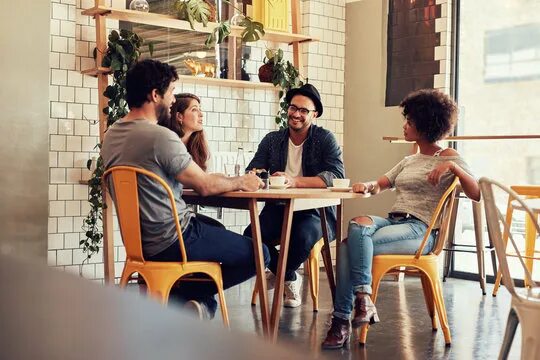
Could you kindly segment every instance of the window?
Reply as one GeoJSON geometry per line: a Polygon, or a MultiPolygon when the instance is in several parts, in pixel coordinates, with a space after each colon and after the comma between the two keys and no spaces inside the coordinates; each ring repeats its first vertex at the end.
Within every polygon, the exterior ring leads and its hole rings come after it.
{"type": "MultiPolygon", "coordinates": [[[[475,1],[456,1],[459,10],[458,28],[456,93],[460,111],[457,129],[458,135],[505,135],[540,134],[540,103],[538,96],[540,83],[540,1],[479,0],[475,1]]],[[[507,185],[530,184],[540,184],[540,140],[500,140],[496,141],[469,141],[457,142],[457,149],[466,160],[477,177],[486,176],[498,180],[507,185]]],[[[472,222],[471,202],[461,200],[456,231],[456,242],[475,245],[472,222]]],[[[477,274],[476,254],[455,253],[454,268],[456,272],[477,274]]],[[[516,211],[513,227],[516,231],[516,238],[523,242],[523,215],[516,211]]],[[[486,273],[492,275],[490,256],[486,253],[486,273]]],[[[507,198],[497,200],[502,209],[506,208],[507,198]]],[[[487,232],[484,232],[484,242],[488,243],[487,232]]]]}

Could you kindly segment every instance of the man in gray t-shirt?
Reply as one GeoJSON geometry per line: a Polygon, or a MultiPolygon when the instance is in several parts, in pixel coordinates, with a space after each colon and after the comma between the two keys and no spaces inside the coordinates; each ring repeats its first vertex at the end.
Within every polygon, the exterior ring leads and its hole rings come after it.
{"type": "MultiPolygon", "coordinates": [[[[251,239],[216,226],[199,221],[188,208],[182,198],[183,186],[192,188],[204,196],[235,190],[256,191],[263,183],[254,173],[236,177],[227,177],[217,174],[207,174],[193,161],[185,146],[174,132],[157,125],[159,119],[170,116],[170,107],[174,101],[174,82],[178,77],[174,67],[154,60],[143,60],[129,70],[126,78],[127,102],[131,111],[108,129],[103,142],[101,153],[106,168],[122,165],[139,167],[155,173],[168,183],[174,194],[188,259],[195,261],[212,261],[221,263],[224,287],[229,288],[250,278],[256,273],[251,239]]],[[[181,257],[178,240],[167,194],[161,186],[143,176],[139,176],[139,201],[143,255],[147,261],[180,261],[181,257]]],[[[203,282],[189,282],[170,293],[183,301],[195,301],[198,308],[206,308],[205,314],[213,317],[217,304],[213,297],[216,292],[215,284],[203,282]]],[[[268,249],[263,245],[265,264],[269,261],[268,249]]],[[[111,190],[114,200],[114,189],[111,190]]]]}

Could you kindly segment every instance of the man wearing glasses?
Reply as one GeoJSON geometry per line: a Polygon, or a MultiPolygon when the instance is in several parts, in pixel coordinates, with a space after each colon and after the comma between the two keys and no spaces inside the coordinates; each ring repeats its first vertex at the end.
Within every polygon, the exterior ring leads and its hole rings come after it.
{"type": "MultiPolygon", "coordinates": [[[[341,150],[333,134],[329,131],[312,123],[314,119],[322,116],[323,108],[319,93],[313,85],[306,84],[299,88],[288,91],[285,98],[288,103],[288,127],[270,133],[264,137],[247,169],[266,169],[273,176],[285,176],[288,186],[299,188],[324,188],[331,186],[333,178],[344,178],[344,168],[341,150]]],[[[312,247],[322,236],[321,221],[319,211],[315,209],[294,212],[293,216],[289,249],[285,277],[285,294],[284,307],[296,307],[301,305],[301,291],[302,278],[295,272],[308,258],[312,247]]],[[[269,246],[271,260],[268,266],[270,272],[267,276],[269,290],[274,287],[279,251],[274,247],[280,236],[284,212],[283,205],[266,204],[260,215],[262,241],[269,246]]],[[[330,239],[335,238],[336,218],[335,206],[326,210],[329,234],[330,239]]],[[[243,234],[252,234],[249,226],[243,234]]]]}

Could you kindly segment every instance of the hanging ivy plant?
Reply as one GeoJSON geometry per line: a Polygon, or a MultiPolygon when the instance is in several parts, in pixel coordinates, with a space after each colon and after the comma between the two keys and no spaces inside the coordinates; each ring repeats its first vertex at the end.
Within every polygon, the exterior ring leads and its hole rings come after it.
{"type": "MultiPolygon", "coordinates": [[[[298,69],[289,61],[284,61],[284,54],[282,49],[273,50],[268,48],[265,52],[264,66],[268,64],[271,66],[272,76],[272,81],[273,85],[280,88],[279,94],[278,95],[280,99],[280,107],[274,121],[282,128],[287,127],[288,117],[288,104],[285,99],[286,93],[291,89],[300,87],[305,84],[302,80],[298,69]]],[[[308,82],[306,78],[306,83],[308,82]]]]}
{"type": "MultiPolygon", "coordinates": [[[[112,84],[108,85],[103,94],[109,99],[107,106],[101,110],[107,115],[107,126],[109,126],[127,114],[129,110],[126,100],[126,93],[125,84],[127,71],[138,61],[140,54],[140,49],[143,45],[143,39],[133,32],[123,29],[119,32],[113,29],[108,38],[108,46],[100,66],[110,68],[113,79],[112,84]]],[[[90,210],[83,223],[83,228],[86,238],[79,242],[87,256],[86,262],[93,254],[98,253],[103,236],[102,229],[102,214],[105,207],[102,195],[102,184],[101,179],[104,172],[103,160],[99,155],[94,169],[88,182],[90,210]]],[[[88,159],[87,168],[91,170],[93,161],[88,159]]],[[[149,52],[153,54],[153,44],[149,42],[149,52]]],[[[96,149],[101,150],[101,144],[97,144],[96,149]]]]}

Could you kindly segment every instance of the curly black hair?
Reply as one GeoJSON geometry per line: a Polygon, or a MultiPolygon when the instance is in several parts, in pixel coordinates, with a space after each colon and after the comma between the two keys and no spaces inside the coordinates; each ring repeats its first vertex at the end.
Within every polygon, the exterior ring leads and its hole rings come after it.
{"type": "Polygon", "coordinates": [[[457,103],[447,95],[440,91],[435,89],[421,89],[410,93],[402,100],[399,106],[402,108],[402,115],[414,124],[418,133],[428,141],[432,143],[442,139],[452,131],[456,121],[457,116],[457,103]]]}
{"type": "Polygon", "coordinates": [[[163,97],[171,82],[178,80],[178,75],[174,66],[151,59],[146,59],[136,63],[132,68],[128,70],[126,77],[126,100],[130,108],[141,107],[148,99],[148,95],[155,89],[163,97]]]}

